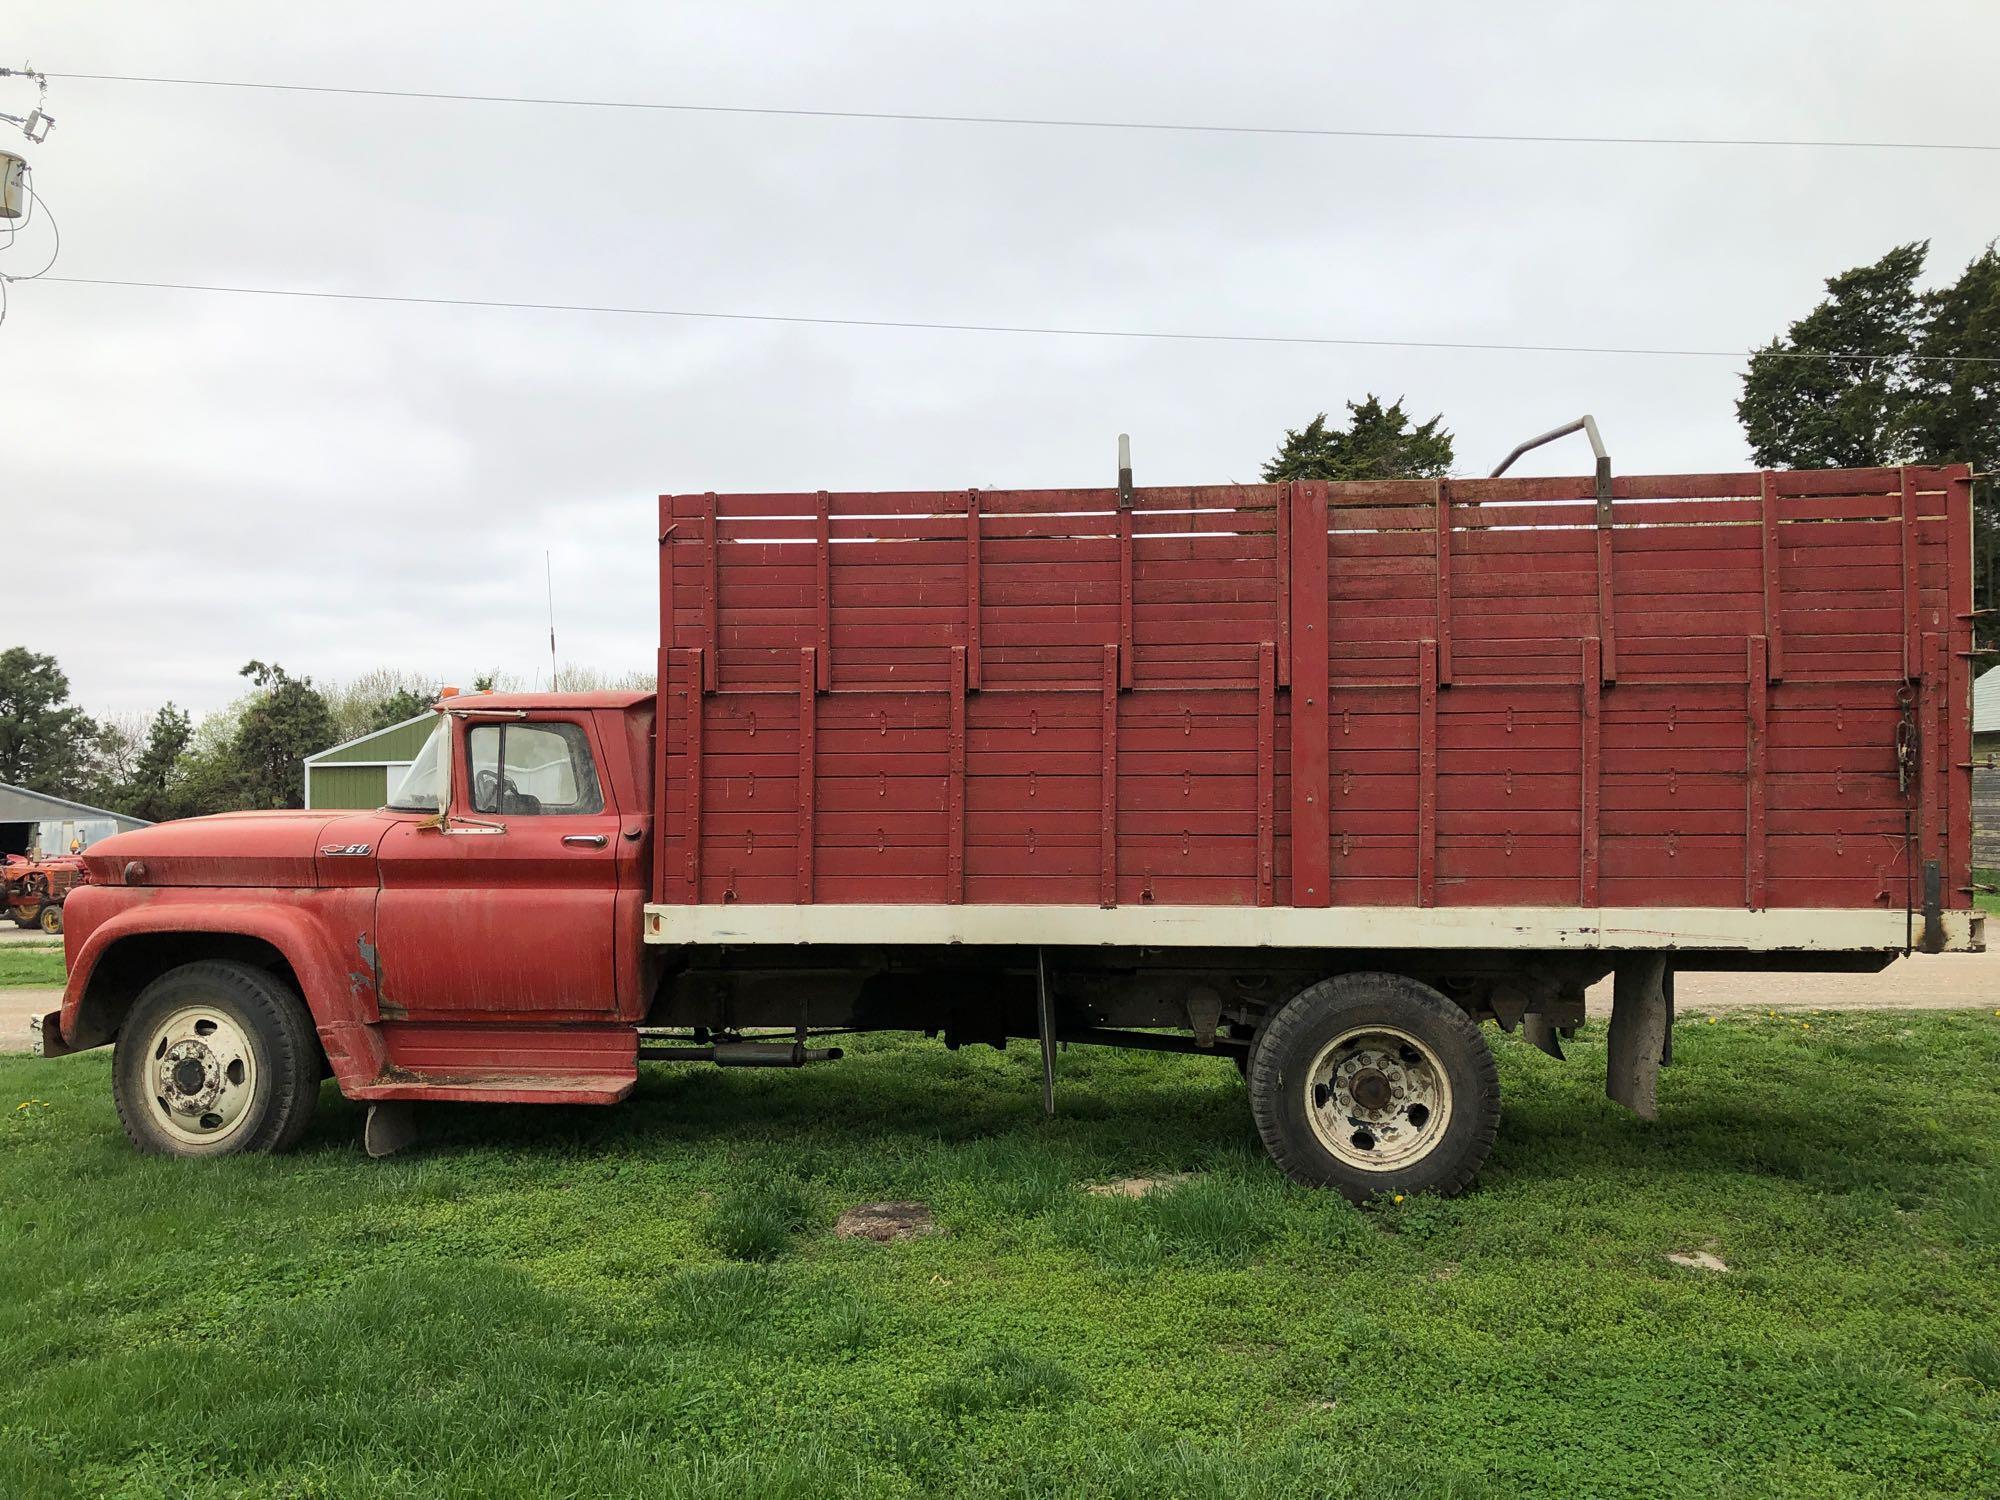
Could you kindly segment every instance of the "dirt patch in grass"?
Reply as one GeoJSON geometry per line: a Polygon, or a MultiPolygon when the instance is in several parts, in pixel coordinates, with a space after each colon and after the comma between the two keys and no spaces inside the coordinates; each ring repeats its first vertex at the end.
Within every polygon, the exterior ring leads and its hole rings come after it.
{"type": "Polygon", "coordinates": [[[834,1225],[834,1236],[844,1239],[864,1239],[880,1243],[912,1239],[936,1231],[935,1217],[927,1204],[911,1201],[893,1201],[858,1204],[842,1212],[834,1225]]]}
{"type": "Polygon", "coordinates": [[[1108,1197],[1143,1198],[1154,1192],[1175,1188],[1192,1180],[1193,1174],[1184,1172],[1144,1176],[1133,1176],[1088,1185],[1087,1191],[1097,1196],[1108,1197]]]}

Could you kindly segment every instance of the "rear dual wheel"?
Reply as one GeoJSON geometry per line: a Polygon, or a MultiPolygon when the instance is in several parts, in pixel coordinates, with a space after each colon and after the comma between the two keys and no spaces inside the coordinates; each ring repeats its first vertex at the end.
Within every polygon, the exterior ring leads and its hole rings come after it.
{"type": "Polygon", "coordinates": [[[1495,1062],[1476,1025],[1458,1005],[1419,981],[1391,973],[1339,975],[1308,988],[1269,1017],[1252,1046],[1246,1070],[1253,1116],[1272,1159],[1293,1179],[1307,1185],[1332,1187],[1357,1203],[1385,1194],[1429,1192],[1451,1197],[1469,1186],[1491,1148],[1498,1126],[1499,1094],[1495,1062]]]}

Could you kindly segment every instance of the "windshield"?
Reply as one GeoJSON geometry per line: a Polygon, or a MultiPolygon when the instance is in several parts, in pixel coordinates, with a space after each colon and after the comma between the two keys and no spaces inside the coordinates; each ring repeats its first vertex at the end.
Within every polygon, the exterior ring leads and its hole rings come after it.
{"type": "Polygon", "coordinates": [[[391,809],[430,812],[439,812],[445,783],[445,758],[450,742],[448,717],[441,715],[438,723],[397,787],[392,790],[388,804],[391,809]]]}

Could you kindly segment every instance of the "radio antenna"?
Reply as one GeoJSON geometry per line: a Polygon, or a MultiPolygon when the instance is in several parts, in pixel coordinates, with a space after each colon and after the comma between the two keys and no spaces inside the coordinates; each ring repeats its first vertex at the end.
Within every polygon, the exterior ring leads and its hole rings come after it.
{"type": "Polygon", "coordinates": [[[552,564],[551,553],[545,549],[545,582],[547,593],[549,640],[551,664],[551,691],[560,691],[557,661],[556,630],[553,603],[552,564]]]}

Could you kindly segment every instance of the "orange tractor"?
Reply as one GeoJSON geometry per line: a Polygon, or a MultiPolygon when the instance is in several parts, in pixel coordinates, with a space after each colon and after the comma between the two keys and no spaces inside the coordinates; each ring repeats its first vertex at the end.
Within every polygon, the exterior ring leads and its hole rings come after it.
{"type": "Polygon", "coordinates": [[[63,904],[73,890],[89,880],[82,860],[75,856],[55,856],[33,860],[9,855],[0,857],[0,912],[23,928],[37,928],[54,936],[63,932],[63,904]]]}

